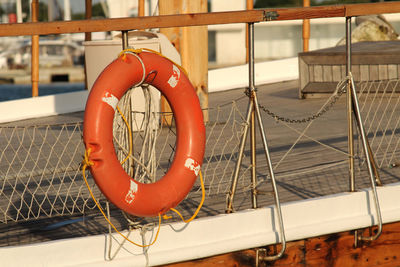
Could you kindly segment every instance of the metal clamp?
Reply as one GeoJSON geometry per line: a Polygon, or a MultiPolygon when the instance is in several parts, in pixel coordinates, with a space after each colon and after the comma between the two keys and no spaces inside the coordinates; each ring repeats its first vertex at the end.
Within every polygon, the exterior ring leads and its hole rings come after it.
{"type": "Polygon", "coordinates": [[[272,256],[267,256],[267,249],[265,248],[256,248],[255,250],[256,254],[255,259],[255,267],[259,267],[260,266],[260,262],[265,261],[271,261],[278,260],[283,254],[283,249],[282,251],[276,255],[272,256]]]}
{"type": "Polygon", "coordinates": [[[264,20],[267,21],[277,20],[279,16],[278,12],[276,11],[265,11],[264,16],[264,20]]]}

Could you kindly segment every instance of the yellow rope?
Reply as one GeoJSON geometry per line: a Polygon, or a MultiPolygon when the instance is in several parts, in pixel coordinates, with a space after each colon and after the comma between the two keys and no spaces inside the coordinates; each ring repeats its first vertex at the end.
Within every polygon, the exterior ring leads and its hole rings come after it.
{"type": "MultiPolygon", "coordinates": [[[[205,189],[203,177],[201,171],[199,173],[201,186],[202,192],[202,198],[200,202],[198,207],[195,212],[190,219],[186,220],[183,217],[181,213],[177,210],[173,208],[169,209],[172,211],[173,211],[178,214],[181,219],[186,223],[188,223],[192,221],[196,217],[202,206],[204,202],[205,198],[205,189]]],[[[171,217],[165,217],[164,218],[168,219],[171,217]]]]}
{"type": "Polygon", "coordinates": [[[127,48],[129,49],[125,49],[119,53],[118,57],[122,57],[121,58],[124,62],[126,59],[126,52],[132,52],[130,53],[140,54],[143,50],[144,49],[139,49],[127,48]]]}
{"type": "Polygon", "coordinates": [[[82,172],[85,183],[89,191],[89,192],[97,207],[100,211],[105,219],[116,232],[129,242],[139,247],[148,247],[152,245],[156,242],[159,235],[161,224],[161,216],[160,214],[158,215],[159,219],[158,223],[158,227],[155,238],[154,239],[150,244],[146,245],[141,245],[136,243],[131,240],[126,236],[119,231],[114,224],[110,221],[102,208],[95,197],[91,189],[87,180],[86,173],[86,168],[94,165],[94,163],[93,162],[89,160],[89,157],[91,150],[90,148],[85,151],[85,153],[83,162],[82,172]]]}
{"type": "Polygon", "coordinates": [[[183,67],[172,60],[165,56],[161,53],[157,51],[150,49],[146,48],[132,49],[134,48],[129,48],[124,50],[119,53],[119,57],[121,57],[125,62],[126,58],[126,52],[130,52],[132,53],[139,54],[144,51],[150,52],[158,55],[168,60],[175,65],[187,76],[188,76],[188,74],[186,70],[183,67]]]}

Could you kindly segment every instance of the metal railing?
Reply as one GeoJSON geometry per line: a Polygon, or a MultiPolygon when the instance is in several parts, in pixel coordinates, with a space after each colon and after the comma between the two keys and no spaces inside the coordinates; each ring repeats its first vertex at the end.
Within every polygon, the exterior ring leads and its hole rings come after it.
{"type": "MultiPolygon", "coordinates": [[[[206,25],[240,23],[246,23],[248,27],[249,69],[249,86],[247,90],[249,101],[246,123],[241,142],[238,162],[232,181],[232,186],[228,196],[227,212],[232,212],[232,204],[234,197],[235,185],[240,168],[240,163],[248,131],[251,130],[251,149],[253,154],[255,147],[255,120],[257,119],[267,161],[275,199],[275,207],[279,221],[281,249],[278,254],[271,256],[259,257],[264,260],[276,260],[283,255],[286,245],[284,227],[279,198],[262,121],[260,114],[254,82],[254,23],[275,20],[311,19],[333,17],[346,17],[346,33],[347,55],[348,95],[349,147],[350,154],[349,159],[350,169],[354,169],[352,161],[353,157],[352,150],[352,135],[353,113],[361,134],[363,147],[370,175],[376,212],[378,219],[378,232],[373,236],[368,237],[360,236],[354,240],[376,240],[382,231],[382,220],[379,207],[379,203],[375,185],[376,179],[376,171],[373,166],[373,158],[364,131],[355,88],[351,75],[351,31],[350,26],[351,18],[355,16],[388,13],[395,13],[400,12],[400,2],[390,2],[388,3],[358,4],[297,8],[254,10],[173,15],[146,17],[71,21],[55,22],[37,22],[10,24],[0,24],[0,36],[42,35],[87,32],[114,31],[121,31],[125,33],[129,30],[206,25]]],[[[252,195],[253,208],[257,208],[256,189],[252,195]]],[[[252,182],[255,189],[255,161],[252,167],[252,182]]],[[[351,184],[354,186],[354,178],[351,174],[351,184]]],[[[122,38],[125,43],[127,38],[122,38]]],[[[353,186],[350,191],[354,191],[353,186]]]]}

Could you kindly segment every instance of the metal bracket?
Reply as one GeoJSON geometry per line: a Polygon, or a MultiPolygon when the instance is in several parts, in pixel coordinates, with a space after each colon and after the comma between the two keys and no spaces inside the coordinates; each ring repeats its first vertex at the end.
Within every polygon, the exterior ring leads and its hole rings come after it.
{"type": "Polygon", "coordinates": [[[264,20],[267,21],[277,20],[279,16],[278,12],[276,11],[265,11],[264,16],[264,20]]]}
{"type": "MultiPolygon", "coordinates": [[[[268,256],[268,247],[263,247],[261,248],[257,248],[255,249],[256,253],[255,263],[255,267],[264,266],[263,262],[270,261],[274,261],[279,260],[282,256],[282,254],[278,254],[273,256],[268,256]]],[[[267,266],[269,266],[268,263],[267,266]]]]}

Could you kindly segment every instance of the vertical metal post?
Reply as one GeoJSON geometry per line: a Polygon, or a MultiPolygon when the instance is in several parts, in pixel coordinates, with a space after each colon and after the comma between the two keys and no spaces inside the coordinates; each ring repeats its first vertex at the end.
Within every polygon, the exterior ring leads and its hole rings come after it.
{"type": "Polygon", "coordinates": [[[254,60],[254,42],[250,41],[254,36],[254,24],[250,23],[247,26],[247,44],[249,59],[248,63],[249,71],[249,85],[246,92],[249,97],[249,102],[244,130],[239,147],[238,157],[233,176],[230,190],[228,194],[227,201],[226,213],[230,213],[233,212],[233,201],[237,186],[237,183],[241,167],[244,149],[246,142],[250,125],[250,132],[251,157],[251,162],[252,166],[251,170],[252,198],[251,196],[252,204],[252,208],[257,208],[256,177],[256,173],[255,132],[255,118],[253,97],[253,93],[251,93],[255,91],[255,83],[254,60]]]}
{"type": "Polygon", "coordinates": [[[376,183],[379,178],[372,152],[368,141],[362,121],[354,80],[351,73],[351,17],[346,17],[346,70],[348,78],[347,104],[349,128],[349,137],[350,179],[350,191],[355,191],[354,158],[353,128],[352,115],[354,113],[356,121],[361,137],[362,144],[370,179],[376,214],[377,216],[377,223],[378,229],[376,234],[371,236],[363,236],[359,235],[357,229],[355,232],[355,246],[357,246],[359,240],[363,240],[372,241],[377,239],[380,235],[382,231],[382,219],[376,186],[376,183]]]}
{"type": "MultiPolygon", "coordinates": [[[[351,82],[349,78],[347,81],[347,108],[348,130],[348,142],[349,164],[350,188],[350,192],[355,192],[355,179],[354,158],[354,131],[353,126],[352,107],[353,107],[352,103],[351,92],[350,87],[351,89],[351,82]]],[[[351,71],[351,17],[346,17],[346,73],[347,77],[350,77],[351,71]]]]}
{"type": "MultiPolygon", "coordinates": [[[[352,110],[353,104],[352,105],[351,88],[351,81],[349,78],[351,74],[351,30],[352,32],[351,25],[351,17],[346,17],[346,67],[347,85],[346,104],[347,111],[348,129],[348,143],[349,165],[349,188],[350,192],[355,192],[355,178],[354,157],[354,135],[352,110]]],[[[354,230],[354,246],[358,248],[358,230],[354,230]]]]}
{"type": "MultiPolygon", "coordinates": [[[[92,17],[92,0],[85,0],[85,19],[91,19],[92,17]]],[[[91,41],[92,38],[91,33],[92,32],[85,32],[85,41],[91,41]]]]}
{"type": "MultiPolygon", "coordinates": [[[[91,19],[92,17],[92,1],[90,0],[85,0],[85,19],[91,19]]],[[[92,88],[88,88],[87,73],[87,69],[86,60],[84,63],[85,82],[85,87],[88,91],[89,90],[92,88]]],[[[92,40],[92,36],[91,32],[85,32],[85,41],[90,41],[92,40]]]]}
{"type": "Polygon", "coordinates": [[[124,50],[128,48],[129,47],[128,32],[129,31],[121,31],[122,37],[121,35],[122,39],[122,49],[124,50]]]}
{"type": "MultiPolygon", "coordinates": [[[[257,190],[256,188],[257,184],[256,161],[256,145],[255,122],[256,124],[255,117],[255,110],[253,107],[251,114],[250,134],[251,156],[251,163],[252,167],[251,172],[251,181],[252,203],[252,207],[257,209],[257,190]]],[[[249,90],[251,98],[255,96],[250,92],[254,92],[256,90],[255,85],[255,81],[254,58],[255,60],[254,51],[254,41],[249,41],[254,39],[254,25],[255,24],[251,23],[247,25],[248,41],[249,69],[249,90]]],[[[255,101],[252,98],[251,101],[255,101]]]]}
{"type": "Polygon", "coordinates": [[[249,86],[247,90],[247,93],[249,97],[249,103],[244,130],[240,144],[238,158],[232,180],[231,189],[228,195],[226,212],[229,213],[233,211],[232,206],[235,193],[243,155],[244,148],[246,141],[250,123],[251,121],[251,134],[253,135],[251,143],[252,157],[252,199],[253,207],[257,205],[256,193],[257,195],[256,186],[256,173],[255,152],[256,148],[255,143],[255,120],[257,117],[258,124],[270,175],[275,201],[275,209],[278,221],[280,235],[280,239],[282,246],[281,250],[276,255],[270,256],[264,256],[262,257],[258,255],[256,261],[260,260],[266,260],[270,261],[279,259],[283,254],[286,248],[286,242],[282,215],[279,197],[275,178],[264,129],[259,108],[258,103],[255,85],[254,56],[254,23],[248,23],[249,73],[249,86]]]}
{"type": "MultiPolygon", "coordinates": [[[[286,242],[284,229],[283,220],[278,192],[272,163],[270,155],[265,132],[260,112],[256,91],[255,86],[255,82],[254,75],[255,77],[254,63],[255,65],[254,56],[254,23],[248,23],[249,35],[249,76],[251,99],[253,103],[255,115],[256,115],[263,145],[272,185],[274,196],[276,213],[278,219],[279,227],[281,242],[282,246],[280,251],[276,255],[270,256],[266,256],[262,257],[262,260],[271,261],[279,259],[282,256],[286,249],[286,242]]],[[[254,148],[252,147],[255,151],[255,145],[254,148]]]]}

